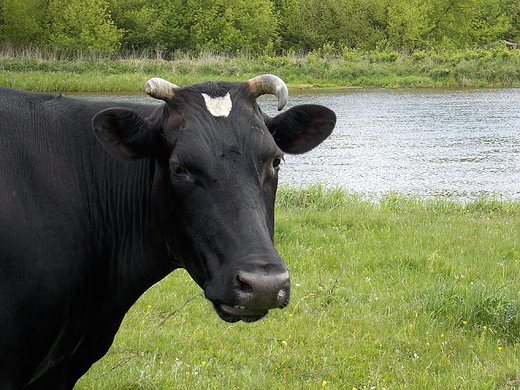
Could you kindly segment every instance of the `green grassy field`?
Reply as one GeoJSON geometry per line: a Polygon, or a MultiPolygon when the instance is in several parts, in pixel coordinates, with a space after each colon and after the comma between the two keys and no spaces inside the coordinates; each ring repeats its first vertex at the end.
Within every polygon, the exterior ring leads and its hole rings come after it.
{"type": "Polygon", "coordinates": [[[117,58],[99,58],[87,55],[67,57],[54,52],[45,52],[36,48],[26,51],[0,50],[0,86],[27,90],[59,92],[68,91],[132,91],[141,90],[145,81],[152,77],[162,77],[180,85],[206,80],[223,80],[234,81],[245,80],[264,73],[277,74],[292,88],[325,87],[343,87],[350,86],[400,88],[405,87],[520,87],[520,50],[510,50],[501,45],[483,49],[471,49],[447,52],[416,52],[411,54],[383,51],[364,52],[355,50],[333,51],[320,50],[304,55],[291,55],[275,57],[265,56],[251,58],[244,56],[232,57],[203,52],[195,56],[185,54],[176,56],[170,60],[134,56],[117,58]]]}
{"type": "Polygon", "coordinates": [[[277,209],[276,246],[290,267],[292,284],[292,301],[286,309],[272,311],[264,320],[251,324],[227,324],[218,319],[209,302],[199,296],[200,290],[184,271],[176,271],[148,291],[129,312],[110,352],[77,384],[77,389],[136,390],[141,389],[442,389],[520,389],[520,202],[486,198],[463,204],[443,198],[427,200],[389,193],[377,201],[369,201],[360,196],[315,186],[305,190],[282,188],[279,192],[277,209]],[[161,322],[179,307],[172,316],[161,322]]]}

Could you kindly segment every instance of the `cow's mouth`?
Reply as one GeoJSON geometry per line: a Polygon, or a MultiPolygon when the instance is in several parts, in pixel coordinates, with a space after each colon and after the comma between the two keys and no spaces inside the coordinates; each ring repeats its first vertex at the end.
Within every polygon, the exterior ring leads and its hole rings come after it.
{"type": "Polygon", "coordinates": [[[265,316],[268,312],[268,310],[262,310],[250,309],[246,307],[238,305],[231,306],[223,304],[215,304],[215,309],[220,318],[225,321],[230,323],[237,322],[241,320],[245,322],[253,322],[259,320],[265,316]]]}

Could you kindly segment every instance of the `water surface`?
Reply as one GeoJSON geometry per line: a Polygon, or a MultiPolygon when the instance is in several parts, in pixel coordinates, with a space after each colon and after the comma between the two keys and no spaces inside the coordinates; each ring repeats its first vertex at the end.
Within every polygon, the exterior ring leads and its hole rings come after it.
{"type": "Polygon", "coordinates": [[[512,198],[520,198],[520,89],[385,90],[352,90],[321,93],[292,93],[291,104],[308,103],[312,102],[325,105],[335,110],[338,120],[334,133],[325,143],[308,154],[300,156],[287,156],[280,182],[298,186],[319,182],[376,197],[391,191],[428,197],[446,195],[457,198],[470,199],[492,194],[512,198]]]}

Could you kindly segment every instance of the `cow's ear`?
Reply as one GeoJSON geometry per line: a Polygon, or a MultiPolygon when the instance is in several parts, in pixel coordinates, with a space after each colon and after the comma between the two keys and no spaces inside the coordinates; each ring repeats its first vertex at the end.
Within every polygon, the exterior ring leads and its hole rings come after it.
{"type": "Polygon", "coordinates": [[[106,149],[114,155],[126,159],[136,159],[153,156],[155,149],[155,139],[154,132],[143,118],[139,114],[132,110],[124,108],[111,108],[101,111],[95,115],[92,121],[93,128],[97,138],[106,149]]]}
{"type": "Polygon", "coordinates": [[[308,152],[326,139],[331,134],[336,122],[336,115],[332,110],[320,105],[300,105],[294,107],[279,115],[273,118],[269,118],[266,123],[276,143],[284,152],[292,154],[298,154],[308,152]]]}

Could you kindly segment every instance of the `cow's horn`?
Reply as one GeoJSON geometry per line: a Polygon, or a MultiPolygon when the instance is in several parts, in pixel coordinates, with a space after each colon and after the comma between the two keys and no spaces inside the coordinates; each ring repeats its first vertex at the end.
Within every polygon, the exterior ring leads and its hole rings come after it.
{"type": "Polygon", "coordinates": [[[272,94],[277,96],[278,100],[278,109],[279,111],[283,109],[287,102],[288,96],[288,90],[286,85],[284,81],[280,78],[274,75],[268,74],[264,75],[258,76],[252,79],[248,80],[247,83],[251,89],[255,97],[260,96],[264,94],[272,94]]]}
{"type": "Polygon", "coordinates": [[[161,78],[152,78],[146,82],[144,88],[146,93],[152,97],[158,99],[165,100],[165,101],[169,100],[173,98],[175,89],[179,88],[177,85],[173,84],[168,81],[161,78]]]}

